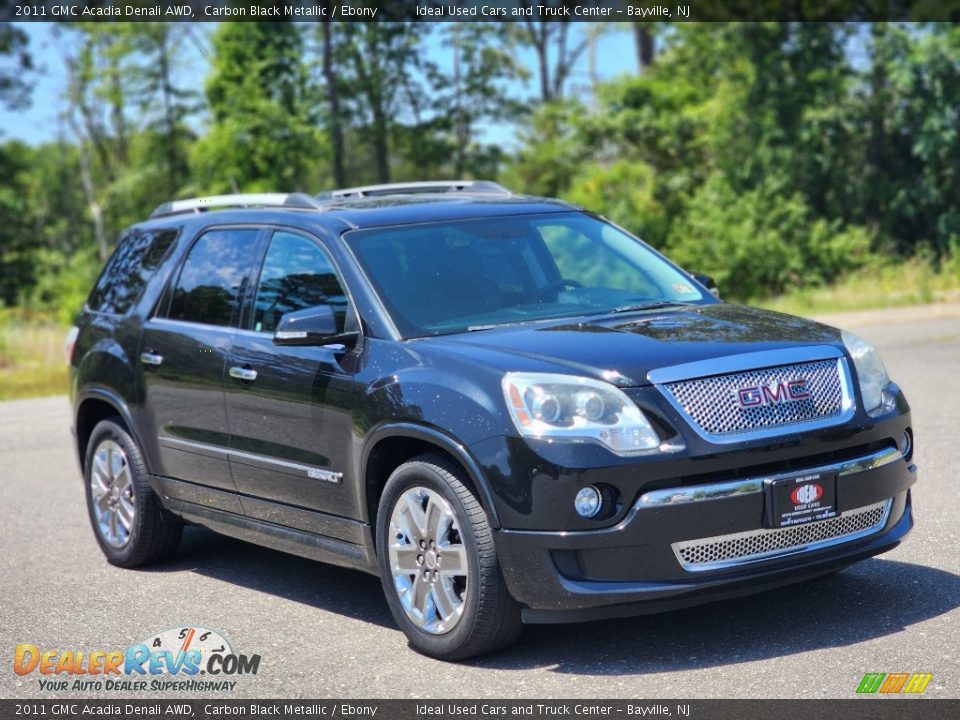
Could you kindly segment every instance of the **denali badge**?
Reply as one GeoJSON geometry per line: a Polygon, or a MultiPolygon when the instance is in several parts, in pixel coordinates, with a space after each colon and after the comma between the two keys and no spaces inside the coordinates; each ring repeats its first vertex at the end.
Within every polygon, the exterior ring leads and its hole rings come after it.
{"type": "Polygon", "coordinates": [[[313,468],[308,468],[307,473],[309,478],[334,483],[339,483],[342,478],[342,473],[313,468]]]}
{"type": "Polygon", "coordinates": [[[775,405],[809,399],[811,394],[807,386],[807,381],[802,379],[793,380],[769,385],[745,387],[737,390],[737,397],[740,406],[746,408],[768,405],[775,405]]]}

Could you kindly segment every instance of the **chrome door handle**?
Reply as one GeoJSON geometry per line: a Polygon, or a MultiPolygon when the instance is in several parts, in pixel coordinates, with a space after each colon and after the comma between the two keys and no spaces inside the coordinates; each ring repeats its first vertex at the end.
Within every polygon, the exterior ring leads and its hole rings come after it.
{"type": "Polygon", "coordinates": [[[234,366],[230,368],[229,375],[233,378],[250,382],[256,380],[257,376],[257,371],[247,367],[234,366]]]}
{"type": "Polygon", "coordinates": [[[144,365],[158,366],[162,364],[163,360],[163,356],[150,352],[144,352],[140,354],[140,360],[144,365]]]}

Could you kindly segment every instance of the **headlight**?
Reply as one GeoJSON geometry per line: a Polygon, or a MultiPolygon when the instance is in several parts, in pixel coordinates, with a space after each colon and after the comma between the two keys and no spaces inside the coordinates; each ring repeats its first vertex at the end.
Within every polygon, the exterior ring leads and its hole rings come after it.
{"type": "Polygon", "coordinates": [[[844,329],[842,333],[842,339],[854,362],[858,377],[861,393],[865,407],[868,412],[874,410],[881,405],[883,389],[890,383],[890,379],[877,351],[868,343],[856,335],[844,329]]]}
{"type": "Polygon", "coordinates": [[[521,434],[529,437],[555,439],[573,442],[598,442],[620,456],[658,449],[662,441],[642,412],[621,390],[610,384],[593,379],[557,374],[527,373],[507,373],[502,382],[503,392],[514,423],[521,434]]]}

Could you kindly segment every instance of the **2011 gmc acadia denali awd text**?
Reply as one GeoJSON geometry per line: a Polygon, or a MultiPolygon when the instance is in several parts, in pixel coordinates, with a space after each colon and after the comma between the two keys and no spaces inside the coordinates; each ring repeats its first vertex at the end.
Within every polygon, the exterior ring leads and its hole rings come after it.
{"type": "Polygon", "coordinates": [[[915,479],[910,408],[872,347],[853,334],[796,317],[722,303],[707,277],[686,272],[631,235],[596,215],[559,201],[515,195],[491,182],[412,183],[305,194],[234,195],[168,202],[123,235],[68,339],[77,446],[93,529],[108,561],[127,568],[157,561],[174,551],[186,522],[278,549],[380,575],[391,612],[415,649],[440,659],[461,659],[502,648],[516,639],[524,623],[568,622],[659,611],[755,592],[828,573],[895,547],[912,527],[910,489],[915,479]]]}

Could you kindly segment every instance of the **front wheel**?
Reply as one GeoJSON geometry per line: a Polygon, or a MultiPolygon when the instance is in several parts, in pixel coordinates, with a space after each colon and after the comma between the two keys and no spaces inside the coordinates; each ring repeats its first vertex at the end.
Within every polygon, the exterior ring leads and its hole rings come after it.
{"type": "Polygon", "coordinates": [[[522,629],[519,606],[510,595],[503,580],[485,512],[464,481],[461,469],[442,455],[425,455],[399,466],[389,478],[379,504],[377,530],[378,559],[381,579],[391,613],[416,650],[438,659],[459,660],[488,653],[514,643],[522,629]]]}

